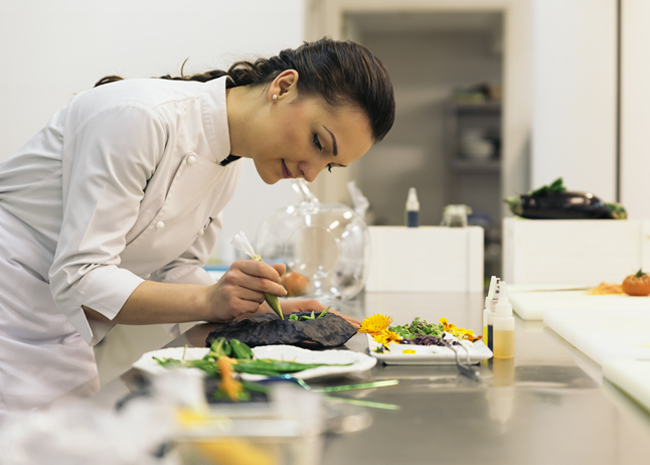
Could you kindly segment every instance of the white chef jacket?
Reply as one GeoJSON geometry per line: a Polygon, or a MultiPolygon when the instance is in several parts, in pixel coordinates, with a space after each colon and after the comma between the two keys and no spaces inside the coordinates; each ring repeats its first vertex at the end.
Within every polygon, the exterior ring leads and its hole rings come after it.
{"type": "MultiPolygon", "coordinates": [[[[206,284],[215,282],[202,268],[215,245],[221,224],[221,211],[233,195],[241,175],[241,162],[219,165],[230,153],[224,77],[206,83],[149,79],[128,80],[107,84],[77,95],[68,106],[57,112],[48,124],[15,155],[0,164],[0,274],[9,273],[11,278],[0,284],[0,407],[11,408],[16,404],[38,405],[22,395],[18,385],[26,383],[20,363],[46,367],[54,378],[41,380],[39,396],[50,401],[90,381],[96,390],[96,370],[91,346],[101,340],[113,325],[86,319],[82,304],[113,320],[135,288],[144,280],[206,284]],[[77,355],[81,368],[70,367],[69,358],[77,355]],[[18,352],[26,350],[30,355],[26,361],[18,352]]],[[[39,384],[38,369],[28,382],[39,384]]]]}

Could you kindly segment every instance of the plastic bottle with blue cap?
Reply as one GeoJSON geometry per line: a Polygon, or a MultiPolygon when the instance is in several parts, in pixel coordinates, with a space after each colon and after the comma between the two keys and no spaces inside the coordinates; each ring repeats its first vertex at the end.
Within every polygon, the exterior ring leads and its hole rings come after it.
{"type": "Polygon", "coordinates": [[[420,207],[415,186],[409,189],[408,197],[406,204],[406,223],[407,227],[419,227],[419,213],[420,207]]]}

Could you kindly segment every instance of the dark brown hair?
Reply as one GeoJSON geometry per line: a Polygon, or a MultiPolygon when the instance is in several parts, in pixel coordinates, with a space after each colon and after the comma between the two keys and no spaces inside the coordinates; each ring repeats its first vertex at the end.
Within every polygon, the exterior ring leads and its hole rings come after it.
{"type": "MultiPolygon", "coordinates": [[[[314,42],[305,42],[299,48],[282,50],[277,56],[259,59],[254,62],[240,61],[233,64],[228,71],[216,70],[194,75],[173,77],[169,75],[161,76],[162,79],[206,82],[226,75],[230,77],[227,87],[268,84],[283,71],[290,69],[296,70],[299,74],[298,91],[307,95],[320,95],[329,104],[333,106],[348,104],[357,105],[368,117],[375,141],[381,141],[392,127],[395,115],[395,103],[392,82],[383,64],[366,48],[352,41],[340,41],[324,38],[314,42]]],[[[123,79],[118,76],[106,76],[96,83],[96,86],[123,79]]]]}

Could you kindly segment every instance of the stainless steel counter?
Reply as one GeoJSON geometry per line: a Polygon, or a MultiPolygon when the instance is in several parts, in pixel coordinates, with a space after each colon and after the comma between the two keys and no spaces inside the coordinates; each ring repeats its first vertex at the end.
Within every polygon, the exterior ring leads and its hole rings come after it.
{"type": "MultiPolygon", "coordinates": [[[[367,429],[351,434],[326,437],[322,465],[364,464],[507,464],[636,464],[650,462],[650,414],[602,378],[600,367],[540,322],[527,322],[516,318],[516,356],[513,361],[493,360],[480,366],[480,380],[478,384],[458,374],[456,366],[386,366],[379,364],[368,373],[330,383],[339,384],[362,380],[399,379],[400,385],[372,390],[347,392],[346,396],[400,405],[401,409],[396,411],[372,409],[373,422],[367,429]]],[[[406,323],[417,315],[432,322],[444,316],[457,325],[481,331],[483,296],[478,294],[381,294],[373,293],[341,306],[340,311],[360,319],[369,314],[381,313],[393,316],[396,324],[406,323]]],[[[107,385],[94,397],[97,402],[110,405],[129,392],[129,384],[136,373],[132,370],[107,385]]],[[[171,346],[203,346],[205,337],[215,325],[198,325],[171,342],[171,346]]],[[[366,335],[358,334],[347,343],[348,349],[367,351],[366,335]]]]}

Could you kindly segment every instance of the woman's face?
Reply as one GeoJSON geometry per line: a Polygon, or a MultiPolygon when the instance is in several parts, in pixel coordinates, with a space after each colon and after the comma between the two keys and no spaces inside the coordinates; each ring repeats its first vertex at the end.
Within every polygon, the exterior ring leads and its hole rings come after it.
{"type": "Polygon", "coordinates": [[[308,182],[314,181],[319,173],[324,169],[334,169],[346,167],[366,153],[373,143],[370,126],[365,114],[350,104],[332,108],[321,97],[295,97],[285,94],[274,102],[258,125],[251,155],[260,176],[266,184],[273,184],[283,178],[303,178],[308,182]]]}

